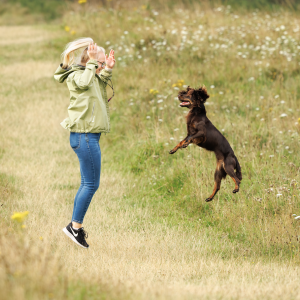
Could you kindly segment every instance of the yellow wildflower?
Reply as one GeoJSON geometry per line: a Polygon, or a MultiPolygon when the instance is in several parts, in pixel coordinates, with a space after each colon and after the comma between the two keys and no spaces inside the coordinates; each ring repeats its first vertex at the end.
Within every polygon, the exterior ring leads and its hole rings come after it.
{"type": "Polygon", "coordinates": [[[79,5],[80,4],[83,4],[87,2],[87,0],[78,0],[79,5]]]}
{"type": "Polygon", "coordinates": [[[25,226],[24,224],[20,227],[24,229],[25,227],[26,229],[26,224],[25,226]]]}
{"type": "Polygon", "coordinates": [[[70,31],[70,27],[69,26],[65,26],[64,28],[66,32],[69,32],[70,31]]]}
{"type": "Polygon", "coordinates": [[[142,5],[141,7],[144,11],[147,7],[146,5],[142,5]]]}
{"type": "Polygon", "coordinates": [[[72,35],[76,34],[76,31],[72,30],[71,33],[72,35]]]}
{"type": "Polygon", "coordinates": [[[298,123],[300,123],[300,118],[298,118],[298,123]]]}
{"type": "Polygon", "coordinates": [[[43,238],[41,235],[39,238],[42,242],[43,238]]]}
{"type": "Polygon", "coordinates": [[[20,223],[24,222],[24,221],[29,213],[28,211],[23,211],[25,212],[15,212],[11,217],[11,219],[16,221],[20,223]]]}
{"type": "Polygon", "coordinates": [[[159,91],[154,89],[150,89],[149,93],[153,95],[155,95],[159,93],[159,91]]]}
{"type": "Polygon", "coordinates": [[[178,81],[171,86],[174,87],[179,87],[179,88],[183,86],[184,84],[184,80],[176,80],[178,81]]]}

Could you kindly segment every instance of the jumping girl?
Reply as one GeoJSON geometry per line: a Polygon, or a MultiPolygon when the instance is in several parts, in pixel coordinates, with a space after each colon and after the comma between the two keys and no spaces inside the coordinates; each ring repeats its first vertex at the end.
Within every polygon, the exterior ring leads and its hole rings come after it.
{"type": "Polygon", "coordinates": [[[62,55],[63,59],[63,63],[58,68],[55,73],[54,78],[62,84],[65,80],[70,93],[70,104],[68,108],[68,117],[61,123],[62,127],[70,131],[70,145],[78,157],[80,166],[81,180],[81,184],[75,198],[71,222],[63,230],[66,235],[83,248],[88,248],[89,246],[86,241],[87,235],[82,226],[83,220],[93,196],[97,190],[100,183],[101,161],[101,152],[99,144],[101,133],[108,133],[110,129],[109,111],[106,87],[112,76],[112,70],[115,64],[114,51],[111,50],[109,56],[105,54],[105,50],[97,45],[91,38],[82,38],[68,44],[62,55]],[[74,54],[79,52],[79,56],[76,59],[76,54],[74,54]]]}

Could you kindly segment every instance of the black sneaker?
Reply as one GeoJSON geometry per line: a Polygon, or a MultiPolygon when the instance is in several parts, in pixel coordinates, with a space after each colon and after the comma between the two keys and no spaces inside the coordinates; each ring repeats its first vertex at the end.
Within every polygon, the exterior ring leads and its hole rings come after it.
{"type": "Polygon", "coordinates": [[[83,227],[77,230],[74,230],[72,227],[72,221],[71,223],[64,228],[63,227],[63,232],[77,244],[82,247],[85,248],[89,248],[89,246],[86,241],[85,238],[88,238],[88,234],[84,231],[83,227]]]}

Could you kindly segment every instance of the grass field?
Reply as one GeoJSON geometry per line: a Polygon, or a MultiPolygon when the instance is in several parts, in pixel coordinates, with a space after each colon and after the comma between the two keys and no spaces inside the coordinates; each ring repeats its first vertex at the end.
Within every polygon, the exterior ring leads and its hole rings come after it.
{"type": "Polygon", "coordinates": [[[122,7],[113,2],[107,6],[73,4],[59,20],[35,25],[10,25],[8,9],[0,21],[1,98],[0,105],[0,299],[242,299],[299,299],[300,251],[299,247],[300,223],[292,215],[300,215],[299,191],[300,69],[300,18],[298,13],[287,8],[272,10],[249,10],[223,5],[201,4],[147,5],[137,1],[122,7]],[[67,86],[54,81],[53,74],[60,61],[60,55],[66,43],[81,36],[90,36],[108,51],[114,48],[117,61],[113,74],[115,96],[110,104],[111,133],[101,136],[102,164],[101,185],[91,204],[83,225],[89,234],[90,250],[78,248],[63,235],[62,228],[70,222],[73,200],[80,183],[79,165],[76,156],[69,145],[69,134],[58,124],[67,116],[68,96],[67,86]],[[178,107],[177,92],[188,85],[194,87],[205,85],[210,96],[206,105],[208,117],[230,142],[242,166],[243,178],[239,194],[231,194],[235,184],[228,178],[223,181],[220,191],[211,203],[203,201],[212,193],[216,162],[213,154],[193,145],[172,155],[167,154],[186,134],[185,116],[188,110],[178,107]],[[10,219],[14,212],[30,211],[25,222],[10,219]]]}

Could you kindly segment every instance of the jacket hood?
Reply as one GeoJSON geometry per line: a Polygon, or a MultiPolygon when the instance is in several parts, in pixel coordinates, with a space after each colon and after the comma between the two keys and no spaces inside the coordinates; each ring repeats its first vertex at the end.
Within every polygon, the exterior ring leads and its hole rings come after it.
{"type": "Polygon", "coordinates": [[[54,79],[61,83],[63,83],[71,73],[72,73],[79,70],[84,70],[85,68],[84,66],[76,65],[74,65],[67,69],[63,69],[61,64],[57,69],[54,74],[54,79]]]}

